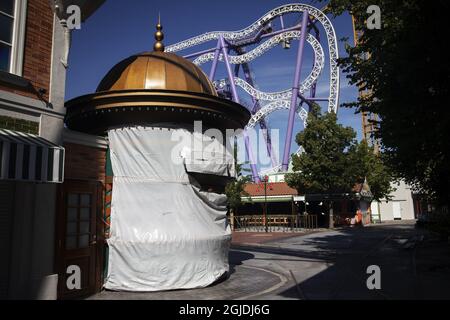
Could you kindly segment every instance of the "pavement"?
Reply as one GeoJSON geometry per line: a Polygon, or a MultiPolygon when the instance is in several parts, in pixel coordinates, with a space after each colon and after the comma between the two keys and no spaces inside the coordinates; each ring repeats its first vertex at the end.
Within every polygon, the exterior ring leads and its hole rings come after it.
{"type": "Polygon", "coordinates": [[[238,232],[234,232],[232,236],[232,245],[245,245],[243,244],[252,245],[256,245],[273,242],[278,240],[302,236],[313,233],[320,232],[319,230],[312,231],[308,230],[305,230],[301,232],[261,232],[263,231],[257,232],[244,232],[240,231],[238,232]]]}
{"type": "Polygon", "coordinates": [[[103,291],[88,299],[147,299],[152,300],[171,299],[250,299],[279,300],[366,299],[370,300],[415,299],[450,299],[450,246],[448,242],[439,240],[425,230],[415,228],[414,222],[375,225],[357,228],[346,228],[317,232],[271,234],[255,233],[235,233],[229,257],[230,263],[230,273],[229,277],[206,288],[199,289],[141,293],[103,291]],[[369,290],[366,283],[369,276],[366,269],[374,264],[380,268],[380,289],[369,290]]]}

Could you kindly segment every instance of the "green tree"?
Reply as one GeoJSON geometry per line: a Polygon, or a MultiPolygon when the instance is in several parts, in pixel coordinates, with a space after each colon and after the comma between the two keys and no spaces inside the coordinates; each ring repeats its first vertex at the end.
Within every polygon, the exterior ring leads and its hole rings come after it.
{"type": "Polygon", "coordinates": [[[350,127],[345,127],[337,123],[337,118],[335,113],[320,114],[319,109],[316,105],[309,114],[307,127],[296,136],[296,141],[305,151],[299,155],[293,155],[293,173],[286,174],[285,179],[289,186],[295,188],[301,193],[320,193],[324,194],[349,193],[357,182],[363,182],[366,178],[376,200],[387,199],[392,190],[391,185],[392,177],[389,169],[383,162],[383,155],[376,155],[366,142],[358,143],[355,138],[357,133],[350,127]]]}
{"type": "Polygon", "coordinates": [[[233,213],[242,203],[241,197],[246,195],[245,189],[245,184],[251,181],[250,177],[243,174],[249,171],[247,168],[244,168],[244,164],[237,163],[237,142],[235,138],[233,151],[234,155],[235,167],[236,175],[236,179],[229,182],[225,187],[225,193],[227,197],[228,206],[233,213]]]}
{"type": "Polygon", "coordinates": [[[327,9],[336,16],[346,11],[350,12],[355,18],[356,29],[362,31],[357,46],[347,45],[347,56],[341,59],[340,64],[350,83],[361,87],[366,93],[353,103],[345,104],[359,112],[365,111],[377,114],[380,119],[376,137],[380,139],[386,159],[399,177],[436,200],[439,204],[448,205],[450,197],[450,107],[448,109],[450,73],[450,61],[445,54],[448,40],[444,35],[448,27],[448,14],[450,5],[448,1],[396,0],[330,0],[327,9]],[[365,23],[369,15],[366,11],[369,5],[377,4],[381,10],[381,29],[368,30],[365,23]]]}
{"type": "Polygon", "coordinates": [[[391,194],[394,190],[391,183],[395,179],[391,173],[391,169],[385,164],[384,154],[376,154],[372,147],[368,146],[367,142],[363,140],[359,143],[356,143],[348,152],[352,170],[354,170],[355,181],[360,182],[366,179],[369,185],[375,201],[380,201],[384,199],[388,200],[392,198],[391,194]]]}
{"type": "Polygon", "coordinates": [[[246,194],[244,190],[245,186],[245,184],[249,182],[251,180],[249,177],[245,176],[241,176],[241,177],[228,183],[225,188],[225,192],[230,210],[234,212],[241,204],[241,196],[245,196],[246,194]]]}
{"type": "Polygon", "coordinates": [[[331,193],[346,192],[352,189],[355,183],[355,177],[350,167],[351,163],[350,158],[347,152],[355,143],[355,133],[353,129],[349,127],[344,127],[337,123],[337,118],[335,113],[326,113],[322,115],[317,106],[309,113],[306,129],[296,135],[296,143],[303,148],[304,152],[300,156],[292,155],[293,167],[294,173],[286,174],[285,179],[288,184],[302,193],[331,193]]]}

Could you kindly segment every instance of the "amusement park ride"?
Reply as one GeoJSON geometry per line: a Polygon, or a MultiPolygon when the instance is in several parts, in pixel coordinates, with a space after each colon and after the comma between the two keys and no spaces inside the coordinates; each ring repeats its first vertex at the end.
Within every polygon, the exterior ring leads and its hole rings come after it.
{"type": "Polygon", "coordinates": [[[193,63],[199,66],[212,61],[209,76],[219,93],[230,98],[235,102],[240,103],[240,98],[237,91],[237,86],[241,87],[251,98],[253,105],[249,108],[252,116],[244,131],[244,138],[247,155],[250,162],[253,180],[258,183],[261,176],[269,173],[284,172],[288,169],[295,117],[297,113],[305,127],[309,109],[312,102],[328,101],[328,111],[337,113],[339,104],[339,69],[337,64],[338,52],[336,35],[332,24],[324,12],[312,6],[304,4],[287,4],[271,10],[251,25],[239,31],[218,31],[205,33],[166,47],[164,52],[180,52],[184,50],[211,42],[213,46],[208,49],[183,55],[184,58],[193,59],[193,63]],[[275,92],[264,92],[257,89],[257,85],[251,71],[249,63],[280,44],[285,48],[290,48],[292,40],[298,40],[297,56],[294,65],[294,75],[292,86],[286,90],[275,92]],[[289,112],[283,155],[280,164],[276,159],[270,137],[266,132],[264,136],[268,154],[271,160],[272,168],[262,173],[258,172],[254,155],[252,153],[251,143],[246,130],[259,125],[261,129],[268,129],[267,116],[273,112],[287,109],[289,112]],[[326,55],[321,44],[320,33],[322,28],[325,32],[329,63],[329,97],[316,97],[316,85],[323,71],[325,64],[326,55]],[[305,55],[305,41],[313,48],[312,69],[305,79],[300,78],[305,55]],[[216,72],[219,62],[225,64],[227,77],[223,79],[216,79],[216,72]],[[288,24],[288,15],[296,15],[301,16],[300,23],[288,24]],[[276,19],[280,22],[275,24],[276,19]]]}

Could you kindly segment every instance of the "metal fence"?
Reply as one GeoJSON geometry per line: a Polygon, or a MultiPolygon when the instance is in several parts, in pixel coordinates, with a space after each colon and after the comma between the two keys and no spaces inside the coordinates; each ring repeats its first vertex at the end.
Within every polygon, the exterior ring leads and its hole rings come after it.
{"type": "Polygon", "coordinates": [[[268,215],[266,220],[262,215],[245,215],[243,216],[234,216],[232,221],[230,221],[234,231],[263,232],[267,230],[269,232],[290,232],[301,231],[305,229],[318,229],[317,215],[268,215]]]}

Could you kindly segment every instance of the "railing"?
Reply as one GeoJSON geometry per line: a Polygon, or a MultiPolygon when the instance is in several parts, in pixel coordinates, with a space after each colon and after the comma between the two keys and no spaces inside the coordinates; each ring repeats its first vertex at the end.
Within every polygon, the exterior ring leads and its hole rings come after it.
{"type": "Polygon", "coordinates": [[[266,222],[264,216],[260,215],[245,215],[243,216],[234,216],[231,224],[234,231],[259,232],[263,232],[267,229],[268,232],[297,232],[306,229],[317,229],[318,225],[317,220],[317,215],[268,215],[266,222]]]}

